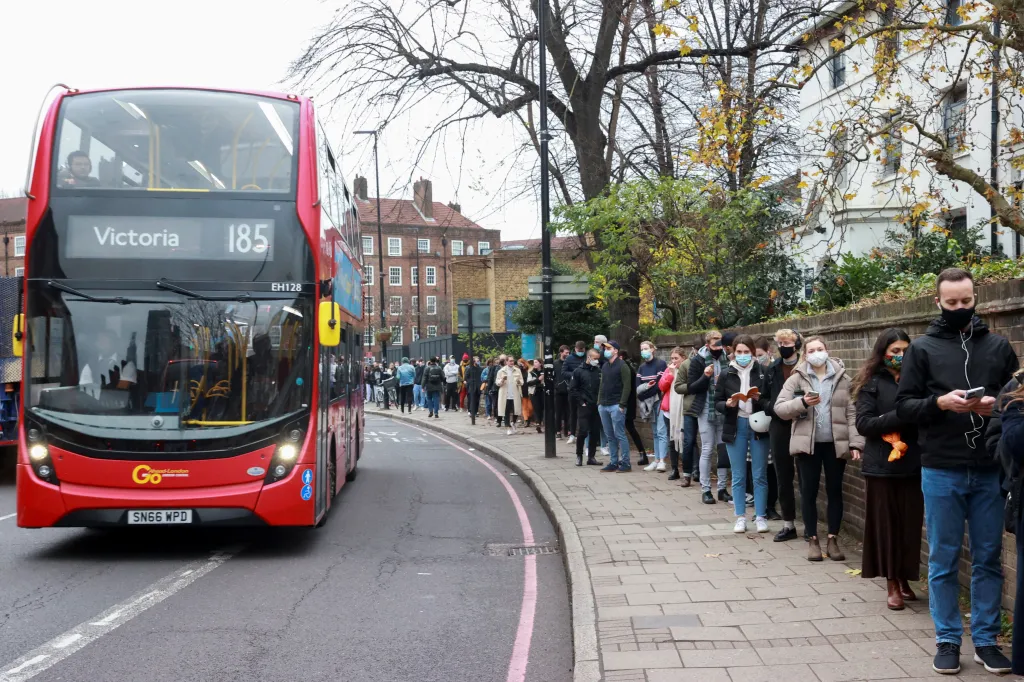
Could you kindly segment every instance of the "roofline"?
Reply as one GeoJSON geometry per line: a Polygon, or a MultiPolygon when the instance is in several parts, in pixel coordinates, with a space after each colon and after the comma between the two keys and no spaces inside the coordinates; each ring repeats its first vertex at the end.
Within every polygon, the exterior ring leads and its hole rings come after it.
{"type": "Polygon", "coordinates": [[[168,85],[164,86],[142,86],[112,87],[82,90],[71,89],[65,92],[63,96],[68,97],[84,94],[106,93],[111,92],[174,90],[191,91],[215,92],[256,96],[299,102],[312,101],[312,99],[305,96],[278,92],[206,86],[191,86],[168,85]]]}
{"type": "MultiPolygon", "coordinates": [[[[820,30],[836,20],[836,16],[823,17],[817,22],[807,31],[803,31],[799,36],[788,43],[789,47],[801,48],[806,44],[803,39],[803,35],[812,34],[820,30]]],[[[860,3],[855,0],[848,0],[835,10],[835,13],[840,15],[852,8],[857,7],[860,3]]]]}

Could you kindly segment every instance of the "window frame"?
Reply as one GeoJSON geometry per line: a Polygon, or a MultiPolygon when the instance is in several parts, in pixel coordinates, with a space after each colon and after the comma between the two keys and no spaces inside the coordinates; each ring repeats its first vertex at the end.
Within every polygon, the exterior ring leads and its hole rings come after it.
{"type": "Polygon", "coordinates": [[[403,344],[403,325],[394,325],[389,328],[392,335],[389,343],[393,346],[399,346],[403,344]]]}
{"type": "Polygon", "coordinates": [[[436,338],[438,331],[438,325],[427,325],[427,333],[426,338],[436,338]]]}
{"type": "Polygon", "coordinates": [[[464,240],[452,240],[450,244],[451,246],[451,256],[461,256],[465,255],[465,245],[464,240]],[[457,243],[459,246],[459,251],[457,254],[455,247],[457,243]]]}
{"type": "Polygon", "coordinates": [[[372,236],[367,236],[363,235],[361,240],[362,242],[362,255],[374,255],[374,240],[372,236]],[[367,245],[369,245],[369,250],[367,250],[367,245]]]}
{"type": "Polygon", "coordinates": [[[430,238],[417,238],[417,249],[419,253],[430,253],[430,238]],[[425,242],[425,248],[422,247],[425,242]]]}
{"type": "MultiPolygon", "coordinates": [[[[882,163],[882,178],[887,179],[896,176],[902,164],[902,140],[890,131],[889,136],[889,141],[885,146],[894,145],[894,150],[891,157],[886,149],[882,149],[883,154],[880,159],[882,163]]],[[[891,114],[884,118],[886,125],[891,124],[900,114],[891,114]]]]}
{"type": "Polygon", "coordinates": [[[967,91],[966,86],[957,86],[949,91],[944,99],[942,111],[943,119],[942,123],[943,129],[943,136],[947,144],[956,155],[958,149],[966,143],[967,127],[967,91]],[[956,133],[957,140],[950,139],[956,133]],[[960,130],[955,129],[958,123],[960,130]]]}
{"type": "Polygon", "coordinates": [[[388,237],[388,251],[387,255],[390,257],[402,257],[402,237],[388,237]],[[395,242],[397,242],[397,254],[395,251],[395,242]]]}
{"type": "Polygon", "coordinates": [[[372,296],[367,296],[363,295],[363,307],[365,315],[373,315],[375,311],[375,297],[371,295],[372,296]]]}
{"type": "Polygon", "coordinates": [[[15,267],[14,272],[14,277],[23,277],[25,268],[23,266],[21,267],[15,267]]]}
{"type": "Polygon", "coordinates": [[[478,241],[477,245],[478,255],[486,255],[492,252],[491,246],[489,241],[478,241]]]}
{"type": "Polygon", "coordinates": [[[363,267],[365,279],[364,282],[364,286],[372,286],[374,283],[374,276],[375,274],[374,265],[370,264],[364,264],[363,267]]]}
{"type": "Polygon", "coordinates": [[[27,236],[23,234],[13,236],[14,250],[13,257],[24,257],[27,243],[27,236]]]}
{"type": "Polygon", "coordinates": [[[962,25],[963,20],[958,11],[963,3],[959,0],[947,0],[945,4],[945,22],[947,26],[957,26],[962,25]]]}
{"type": "Polygon", "coordinates": [[[437,315],[437,296],[426,296],[426,315],[437,315]],[[431,307],[433,307],[433,312],[431,312],[431,307]]]}
{"type": "Polygon", "coordinates": [[[419,295],[411,295],[411,305],[410,312],[411,312],[418,316],[419,314],[419,295]]]}
{"type": "Polygon", "coordinates": [[[401,266],[388,266],[388,282],[389,286],[396,287],[402,286],[402,270],[401,266]],[[397,282],[396,279],[396,270],[397,272],[397,282]]]}
{"type": "Polygon", "coordinates": [[[403,299],[402,295],[389,295],[389,316],[402,316],[403,299]]]}
{"type": "Polygon", "coordinates": [[[419,282],[418,273],[419,266],[410,266],[410,286],[417,286],[419,282]]]}
{"type": "Polygon", "coordinates": [[[425,282],[426,286],[437,286],[437,277],[436,266],[425,266],[425,282]]]}
{"type": "Polygon", "coordinates": [[[833,38],[840,40],[844,43],[843,47],[838,49],[831,45],[831,53],[828,68],[830,84],[832,91],[843,87],[846,83],[846,75],[847,69],[845,52],[839,54],[840,51],[846,48],[845,42],[847,38],[842,33],[833,38]]]}

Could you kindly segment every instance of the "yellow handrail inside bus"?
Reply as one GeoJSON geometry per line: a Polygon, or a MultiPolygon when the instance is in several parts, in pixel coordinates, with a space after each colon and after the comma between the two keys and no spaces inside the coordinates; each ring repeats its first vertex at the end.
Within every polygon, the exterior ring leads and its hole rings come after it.
{"type": "Polygon", "coordinates": [[[269,144],[271,138],[268,136],[263,144],[260,148],[253,162],[252,184],[256,185],[256,181],[259,161],[263,152],[269,144]]]}
{"type": "Polygon", "coordinates": [[[161,155],[160,132],[159,124],[154,124],[156,137],[156,179],[158,188],[162,182],[161,177],[161,155]]]}
{"type": "Polygon", "coordinates": [[[203,426],[239,426],[252,424],[252,421],[217,421],[195,420],[185,420],[184,424],[203,426]]]}
{"type": "Polygon", "coordinates": [[[238,152],[237,145],[241,135],[253,115],[251,112],[241,124],[235,134],[232,144],[232,190],[237,189],[237,162],[238,152]]]}
{"type": "Polygon", "coordinates": [[[148,149],[148,189],[154,189],[155,157],[154,143],[155,144],[154,124],[147,119],[150,131],[148,149]]]}

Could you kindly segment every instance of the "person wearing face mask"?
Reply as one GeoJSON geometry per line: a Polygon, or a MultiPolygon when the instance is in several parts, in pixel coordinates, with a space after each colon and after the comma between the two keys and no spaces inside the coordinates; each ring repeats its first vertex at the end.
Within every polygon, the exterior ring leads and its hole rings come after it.
{"type": "Polygon", "coordinates": [[[508,356],[504,366],[497,373],[496,384],[499,390],[498,397],[498,410],[499,420],[504,417],[507,429],[507,435],[513,435],[517,432],[516,427],[517,418],[522,414],[522,397],[523,375],[513,356],[508,356]]]}
{"type": "Polygon", "coordinates": [[[767,368],[772,364],[771,346],[771,342],[766,336],[759,336],[754,339],[755,349],[755,359],[762,367],[767,368]]]}
{"type": "MultiPolygon", "coordinates": [[[[722,443],[722,417],[714,407],[714,390],[720,376],[728,367],[728,360],[723,347],[721,331],[713,330],[705,334],[705,345],[691,359],[687,377],[688,383],[685,394],[694,398],[690,408],[696,415],[701,444],[701,453],[699,463],[699,472],[703,504],[715,504],[716,500],[711,491],[711,474],[712,458],[722,443]]],[[[718,472],[718,499],[724,502],[733,501],[727,490],[728,472],[719,453],[718,472]]]]}
{"type": "Polygon", "coordinates": [[[577,437],[575,442],[576,466],[583,466],[582,458],[585,441],[587,445],[587,465],[596,466],[601,464],[596,458],[596,451],[600,439],[601,421],[598,411],[598,400],[601,381],[600,363],[598,357],[598,351],[590,349],[586,362],[577,367],[573,374],[569,391],[577,398],[579,404],[577,413],[579,421],[575,429],[577,437]]]}
{"type": "Polygon", "coordinates": [[[579,340],[574,343],[574,349],[565,359],[562,365],[561,379],[568,387],[568,433],[567,444],[572,444],[577,440],[576,431],[578,413],[579,397],[572,391],[572,382],[575,371],[581,366],[586,364],[586,345],[584,341],[579,340]]]}
{"type": "Polygon", "coordinates": [[[887,581],[887,605],[890,610],[904,610],[906,601],[917,599],[908,581],[920,579],[921,528],[923,524],[924,504],[920,481],[921,468],[916,425],[902,421],[896,413],[896,397],[904,352],[911,341],[905,330],[890,327],[882,332],[853,383],[856,399],[858,432],[866,438],[861,469],[866,488],[862,568],[861,577],[870,579],[884,577],[887,581]]]}
{"type": "MultiPolygon", "coordinates": [[[[797,538],[795,523],[796,518],[794,481],[795,477],[795,463],[790,453],[791,423],[778,418],[774,410],[775,402],[785,383],[790,377],[797,364],[802,342],[798,333],[791,329],[779,329],[773,337],[780,356],[768,367],[765,388],[766,397],[765,413],[772,418],[769,427],[769,440],[783,527],[774,537],[774,542],[783,542],[797,538]]],[[[771,504],[769,510],[769,519],[773,519],[771,504]]]]}
{"type": "Polygon", "coordinates": [[[774,409],[778,418],[792,422],[790,452],[794,457],[799,471],[802,512],[808,544],[808,561],[819,561],[823,559],[817,531],[817,500],[821,473],[824,468],[827,499],[828,557],[835,561],[845,561],[845,556],[838,542],[838,536],[843,516],[843,478],[848,458],[859,460],[865,441],[857,431],[855,406],[851,396],[851,381],[841,360],[830,357],[823,337],[808,338],[805,345],[805,361],[799,362],[778,396],[774,409]]]}
{"type": "Polygon", "coordinates": [[[971,273],[953,267],[938,274],[935,301],[941,315],[922,336],[914,340],[904,354],[896,400],[898,418],[918,426],[928,551],[928,584],[930,613],[935,625],[937,652],[932,665],[937,672],[955,675],[960,669],[960,648],[963,630],[959,604],[958,570],[965,522],[971,541],[971,629],[976,661],[993,673],[1010,672],[1010,664],[995,641],[1001,630],[1000,603],[1003,581],[1001,562],[1003,500],[1001,494],[998,463],[986,451],[984,433],[1000,390],[1008,384],[1019,367],[1018,357],[1006,339],[992,332],[975,314],[976,299],[971,273]],[[967,393],[973,388],[983,395],[967,393]]]}
{"type": "MultiPolygon", "coordinates": [[[[643,362],[638,368],[635,376],[639,417],[651,424],[654,460],[646,464],[645,471],[665,472],[667,468],[666,460],[668,455],[668,416],[662,417],[661,411],[662,393],[659,384],[668,367],[667,363],[654,355],[656,347],[652,341],[645,341],[641,343],[640,351],[643,362]]],[[[646,455],[641,447],[643,455],[640,464],[646,463],[646,455]]]]}
{"type": "MultiPolygon", "coordinates": [[[[635,380],[631,379],[630,384],[630,393],[626,406],[625,429],[627,434],[636,446],[639,456],[637,466],[647,467],[650,463],[644,442],[635,424],[638,404],[637,397],[637,388],[635,380]]],[[[632,360],[627,349],[620,349],[619,357],[628,367],[632,378],[636,375],[638,365],[632,360]]]]}
{"type": "Polygon", "coordinates": [[[619,344],[615,340],[605,344],[604,354],[606,362],[601,367],[601,383],[599,388],[598,409],[606,439],[609,444],[610,454],[609,463],[600,470],[606,472],[629,473],[632,469],[629,457],[629,448],[625,428],[627,405],[633,383],[632,378],[633,374],[626,362],[619,357],[619,344]]]}
{"type": "Polygon", "coordinates": [[[466,406],[471,420],[471,424],[475,425],[475,421],[478,415],[479,410],[483,369],[478,356],[471,357],[470,364],[465,368],[464,375],[464,383],[466,391],[466,406]]]}
{"type": "Polygon", "coordinates": [[[753,414],[764,410],[762,393],[764,388],[765,374],[761,365],[753,359],[754,340],[749,336],[741,334],[733,340],[734,358],[716,386],[715,393],[716,408],[724,417],[722,436],[732,462],[733,498],[736,517],[734,533],[746,533],[745,498],[748,447],[751,455],[751,469],[754,479],[755,521],[757,533],[768,533],[767,507],[768,434],[755,432],[750,425],[750,418],[753,414]],[[757,396],[750,395],[756,389],[757,396]],[[739,398],[737,394],[743,394],[745,398],[739,398]]]}
{"type": "MultiPolygon", "coordinates": [[[[776,509],[778,498],[778,489],[776,472],[773,463],[773,453],[769,447],[767,474],[767,520],[782,520],[776,509]]],[[[762,369],[766,371],[772,365],[771,341],[768,337],[759,336],[754,339],[754,347],[755,361],[761,365],[762,369]]],[[[754,505],[752,486],[753,480],[750,455],[748,453],[747,472],[747,507],[754,505]]]]}
{"type": "Polygon", "coordinates": [[[553,393],[556,438],[560,439],[569,435],[570,431],[568,417],[568,391],[569,381],[563,380],[562,375],[564,364],[570,354],[568,346],[562,345],[559,349],[559,353],[553,364],[552,377],[555,383],[555,389],[553,393]]]}

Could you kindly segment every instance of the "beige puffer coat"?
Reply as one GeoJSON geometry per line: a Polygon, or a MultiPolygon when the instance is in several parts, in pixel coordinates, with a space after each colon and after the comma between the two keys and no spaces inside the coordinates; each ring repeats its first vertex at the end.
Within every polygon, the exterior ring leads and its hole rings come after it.
{"type": "MultiPolygon", "coordinates": [[[[808,373],[814,371],[806,361],[800,361],[783,387],[775,404],[776,415],[781,419],[792,422],[792,433],[790,443],[790,455],[812,454],[815,440],[815,421],[812,408],[804,406],[802,395],[814,390],[808,373]]],[[[851,449],[863,450],[866,441],[856,430],[856,406],[851,396],[851,379],[847,376],[843,362],[836,358],[828,358],[836,373],[829,379],[833,384],[831,402],[832,432],[837,458],[849,459],[851,449]]]]}

